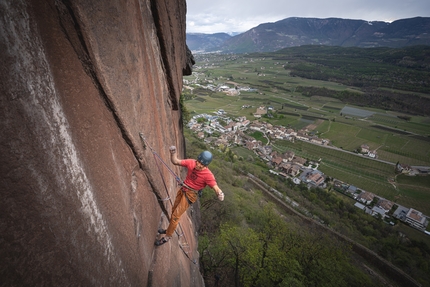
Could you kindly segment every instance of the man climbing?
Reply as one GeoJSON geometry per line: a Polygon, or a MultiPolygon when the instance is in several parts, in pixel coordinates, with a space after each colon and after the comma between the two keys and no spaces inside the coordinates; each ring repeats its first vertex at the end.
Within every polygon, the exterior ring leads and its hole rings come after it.
{"type": "Polygon", "coordinates": [[[207,166],[209,165],[212,160],[212,154],[208,151],[204,151],[198,156],[197,160],[191,159],[177,159],[176,146],[170,146],[170,159],[173,164],[187,168],[187,175],[181,187],[177,192],[177,195],[173,206],[169,225],[167,230],[162,229],[158,230],[160,234],[166,234],[166,236],[156,241],[155,245],[159,246],[169,241],[173,234],[179,222],[181,215],[187,210],[189,206],[197,200],[198,196],[198,191],[207,186],[207,185],[213,189],[217,195],[219,200],[224,201],[224,194],[218,186],[214,176],[207,166]]]}

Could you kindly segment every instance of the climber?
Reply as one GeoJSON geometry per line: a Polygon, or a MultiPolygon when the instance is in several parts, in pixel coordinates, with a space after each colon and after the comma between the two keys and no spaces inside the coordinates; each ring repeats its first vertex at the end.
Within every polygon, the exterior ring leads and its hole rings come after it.
{"type": "Polygon", "coordinates": [[[214,176],[207,166],[209,165],[212,160],[212,154],[208,151],[204,151],[198,156],[197,160],[191,159],[177,159],[176,146],[170,146],[171,162],[175,165],[185,167],[187,168],[187,174],[186,178],[177,192],[176,198],[173,206],[169,225],[167,230],[161,229],[157,232],[161,234],[166,234],[166,236],[156,241],[155,245],[159,246],[169,241],[173,234],[179,222],[181,215],[187,210],[189,206],[197,200],[198,196],[198,191],[202,189],[207,185],[213,189],[217,195],[218,199],[223,202],[224,198],[224,194],[218,186],[214,176]]]}

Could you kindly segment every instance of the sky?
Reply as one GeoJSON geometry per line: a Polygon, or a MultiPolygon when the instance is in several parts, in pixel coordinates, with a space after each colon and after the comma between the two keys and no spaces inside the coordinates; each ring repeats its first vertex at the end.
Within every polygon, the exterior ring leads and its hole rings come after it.
{"type": "Polygon", "coordinates": [[[281,0],[186,0],[187,4],[187,33],[205,33],[209,34],[223,32],[227,33],[238,32],[244,32],[263,23],[274,22],[291,17],[322,18],[328,18],[333,17],[347,19],[354,19],[370,21],[380,21],[391,22],[396,20],[415,17],[419,16],[424,17],[430,17],[430,0],[328,0],[324,1],[318,0],[294,0],[296,1],[281,0]]]}

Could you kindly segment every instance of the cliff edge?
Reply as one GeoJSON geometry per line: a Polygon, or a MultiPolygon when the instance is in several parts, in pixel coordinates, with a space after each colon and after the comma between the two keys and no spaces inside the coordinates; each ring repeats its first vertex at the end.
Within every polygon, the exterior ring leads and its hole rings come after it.
{"type": "MultiPolygon", "coordinates": [[[[175,144],[183,153],[184,149],[179,101],[183,74],[190,74],[193,59],[185,43],[186,2],[173,0],[147,1],[33,0],[7,0],[0,2],[0,44],[1,48],[0,123],[0,187],[2,199],[0,203],[0,274],[1,286],[204,286],[198,267],[196,228],[193,218],[199,211],[196,206],[183,216],[176,236],[166,245],[154,247],[158,227],[166,227],[172,200],[176,194],[176,181],[154,156],[153,150],[170,165],[168,147],[175,144]]],[[[181,171],[171,166],[177,174],[181,171]]]]}

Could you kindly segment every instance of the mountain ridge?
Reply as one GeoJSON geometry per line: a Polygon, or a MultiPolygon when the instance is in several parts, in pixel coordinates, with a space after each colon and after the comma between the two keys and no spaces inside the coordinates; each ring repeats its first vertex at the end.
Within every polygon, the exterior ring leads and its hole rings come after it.
{"type": "Polygon", "coordinates": [[[187,33],[187,46],[195,53],[209,52],[236,53],[271,52],[290,47],[305,45],[320,45],[367,48],[372,47],[387,47],[396,48],[415,45],[430,45],[430,34],[426,33],[430,30],[430,17],[417,17],[397,20],[392,22],[357,20],[337,18],[313,18],[292,17],[271,23],[263,23],[245,32],[235,36],[231,36],[226,33],[206,34],[199,34],[199,42],[191,41],[191,33],[187,33]]]}

